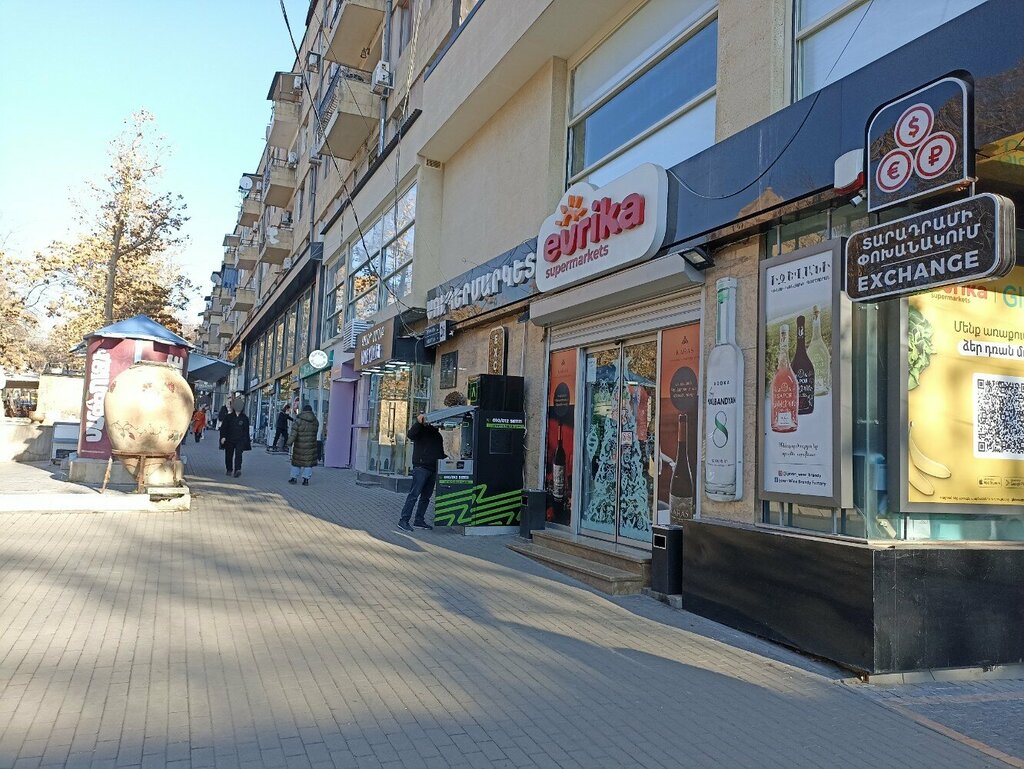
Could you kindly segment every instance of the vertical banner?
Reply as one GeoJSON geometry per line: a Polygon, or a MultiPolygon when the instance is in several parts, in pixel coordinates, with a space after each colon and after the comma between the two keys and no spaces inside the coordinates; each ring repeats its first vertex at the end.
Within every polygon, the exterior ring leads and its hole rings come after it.
{"type": "Polygon", "coordinates": [[[571,521],[574,432],[577,350],[573,348],[550,353],[549,378],[547,398],[547,435],[545,451],[545,489],[547,493],[546,521],[562,525],[569,525],[571,521]]]}
{"type": "Polygon", "coordinates": [[[957,504],[956,512],[1018,513],[1024,501],[1024,267],[1015,267],[1006,278],[978,285],[951,286],[909,298],[904,372],[906,376],[905,453],[899,458],[906,468],[903,509],[913,512],[936,512],[946,504],[957,504]]]}
{"type": "Polygon", "coordinates": [[[849,352],[840,343],[849,327],[849,301],[839,290],[842,241],[836,240],[761,262],[762,311],[760,341],[762,423],[761,432],[761,489],[763,498],[831,506],[848,506],[852,488],[850,474],[842,467],[851,460],[845,409],[851,401],[840,391],[849,387],[849,352]]]}
{"type": "Polygon", "coordinates": [[[658,521],[677,524],[684,520],[693,518],[695,513],[697,466],[699,371],[700,349],[700,323],[693,323],[663,330],[659,379],[659,456],[650,458],[657,468],[650,473],[658,477],[658,521]]]}

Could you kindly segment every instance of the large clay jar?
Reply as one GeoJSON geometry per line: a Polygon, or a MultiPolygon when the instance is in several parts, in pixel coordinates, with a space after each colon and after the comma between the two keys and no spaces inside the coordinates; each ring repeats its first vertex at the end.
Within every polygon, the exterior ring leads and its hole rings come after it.
{"type": "MultiPolygon", "coordinates": [[[[168,456],[174,453],[188,430],[194,407],[194,397],[188,384],[175,365],[160,362],[140,361],[118,375],[110,385],[104,400],[105,423],[111,446],[116,451],[149,457],[168,456]]],[[[127,469],[134,473],[136,462],[125,462],[127,469]]]]}

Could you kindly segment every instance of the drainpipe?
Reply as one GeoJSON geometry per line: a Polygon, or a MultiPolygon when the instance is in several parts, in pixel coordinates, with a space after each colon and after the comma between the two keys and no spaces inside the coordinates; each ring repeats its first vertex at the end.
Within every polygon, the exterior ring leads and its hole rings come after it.
{"type": "MultiPolygon", "coordinates": [[[[393,4],[393,0],[385,0],[385,15],[382,42],[382,54],[381,61],[390,65],[390,45],[393,4]]],[[[388,102],[388,97],[386,93],[381,98],[380,109],[378,155],[382,155],[386,144],[385,130],[387,122],[388,102]]]]}

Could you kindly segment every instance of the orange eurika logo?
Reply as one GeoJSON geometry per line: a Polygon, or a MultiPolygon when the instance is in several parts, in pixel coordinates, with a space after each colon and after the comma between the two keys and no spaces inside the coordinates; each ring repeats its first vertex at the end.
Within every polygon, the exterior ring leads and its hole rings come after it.
{"type": "Polygon", "coordinates": [[[578,221],[588,213],[588,209],[583,205],[583,197],[580,195],[569,195],[567,205],[560,205],[560,209],[563,215],[560,219],[556,220],[555,224],[559,227],[567,227],[574,222],[578,221]]]}

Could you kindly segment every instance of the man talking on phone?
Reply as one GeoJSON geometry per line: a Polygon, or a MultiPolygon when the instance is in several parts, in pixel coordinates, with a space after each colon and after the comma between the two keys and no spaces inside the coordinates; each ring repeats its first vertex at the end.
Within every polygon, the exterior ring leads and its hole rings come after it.
{"type": "Polygon", "coordinates": [[[434,489],[437,476],[437,461],[446,457],[440,430],[425,421],[425,415],[420,413],[408,431],[408,438],[413,442],[412,471],[412,486],[404,505],[398,527],[401,531],[412,532],[416,529],[433,529],[425,520],[424,516],[434,489]],[[410,519],[417,500],[419,500],[415,518],[410,525],[410,519]]]}

